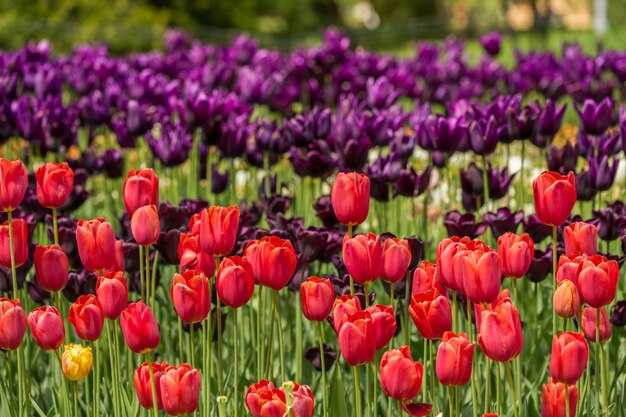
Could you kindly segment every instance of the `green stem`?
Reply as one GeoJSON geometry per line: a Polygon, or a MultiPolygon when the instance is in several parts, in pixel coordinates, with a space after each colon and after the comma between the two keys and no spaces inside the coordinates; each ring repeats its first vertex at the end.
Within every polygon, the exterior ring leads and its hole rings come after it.
{"type": "Polygon", "coordinates": [[[565,405],[566,417],[570,417],[569,395],[569,385],[568,383],[564,383],[565,389],[565,405]]]}
{"type": "Polygon", "coordinates": [[[152,292],[152,283],[150,271],[150,247],[145,245],[144,250],[145,261],[144,263],[146,270],[145,274],[146,280],[146,287],[147,285],[146,294],[146,303],[150,305],[154,310],[154,296],[152,292]]]}
{"type": "Polygon", "coordinates": [[[178,337],[179,341],[178,345],[179,349],[179,360],[182,362],[184,359],[184,344],[183,329],[183,325],[182,320],[179,315],[178,320],[178,326],[177,324],[178,330],[178,337]]]}
{"type": "Polygon", "coordinates": [[[524,171],[525,165],[525,153],[526,155],[525,148],[526,140],[522,140],[521,149],[521,157],[520,180],[520,198],[522,211],[525,206],[525,169],[524,171]]]}
{"type": "Polygon", "coordinates": [[[321,322],[317,322],[318,331],[319,335],[319,344],[321,364],[322,378],[322,385],[323,407],[323,417],[328,417],[327,391],[328,383],[327,379],[325,362],[324,347],[324,342],[323,331],[321,322]]]}
{"type": "Polygon", "coordinates": [[[111,327],[112,323],[108,319],[105,323],[105,327],[107,339],[109,358],[112,366],[111,371],[112,380],[110,389],[111,388],[113,399],[114,415],[119,417],[121,414],[120,408],[119,389],[119,383],[117,379],[117,373],[115,370],[115,363],[117,362],[113,348],[113,338],[111,332],[111,327]]]}
{"type": "Polygon", "coordinates": [[[153,407],[153,413],[154,417],[158,417],[159,415],[157,397],[156,385],[155,380],[153,368],[153,364],[151,358],[151,350],[146,353],[146,359],[148,363],[149,372],[150,376],[151,384],[152,397],[153,407]]]}
{"type": "MultiPolygon", "coordinates": [[[[352,277],[352,276],[349,277],[350,287],[350,293],[353,297],[355,292],[354,285],[354,281],[352,277]]],[[[353,227],[352,225],[348,225],[348,238],[352,238],[352,231],[353,227]]]]}
{"type": "Polygon", "coordinates": [[[257,304],[257,326],[256,330],[257,352],[257,380],[261,380],[263,371],[262,369],[263,349],[264,344],[261,341],[261,325],[262,321],[261,319],[263,308],[262,304],[263,296],[263,286],[259,286],[257,304]]]}
{"type": "Polygon", "coordinates": [[[100,397],[100,390],[99,359],[99,354],[98,345],[97,341],[92,343],[93,350],[94,384],[93,388],[94,390],[93,405],[93,409],[92,409],[94,417],[99,417],[100,397]]]}
{"type": "Polygon", "coordinates": [[[355,401],[356,417],[362,417],[361,391],[360,374],[359,366],[353,366],[353,379],[354,389],[355,401]]]}
{"type": "Polygon", "coordinates": [[[514,416],[519,417],[519,413],[517,403],[517,395],[514,383],[510,366],[508,362],[505,362],[504,365],[507,376],[507,378],[511,392],[511,396],[512,396],[514,416]]]}
{"type": "Polygon", "coordinates": [[[80,415],[78,405],[78,381],[74,383],[73,397],[75,417],[80,415]]]}
{"type": "Polygon", "coordinates": [[[489,191],[488,170],[487,159],[485,155],[482,156],[483,174],[483,186],[484,204],[486,211],[488,211],[489,199],[489,191]]]}
{"type": "Polygon", "coordinates": [[[452,331],[456,333],[458,330],[458,326],[457,305],[457,291],[452,291],[452,331]]]}
{"type": "Polygon", "coordinates": [[[486,358],[485,377],[486,381],[485,398],[484,410],[484,414],[488,414],[489,413],[491,404],[490,405],[491,385],[491,372],[490,368],[491,360],[488,358],[486,358]]]}
{"type": "Polygon", "coordinates": [[[378,364],[381,362],[378,358],[378,350],[375,355],[376,361],[372,362],[373,372],[373,397],[372,395],[373,413],[374,417],[378,417],[378,378],[379,380],[378,373],[378,364]]]}
{"type": "Polygon", "coordinates": [[[218,413],[219,417],[227,417],[226,405],[228,400],[228,398],[220,395],[216,399],[216,400],[218,404],[218,413]]]}
{"type": "Polygon", "coordinates": [[[145,260],[143,253],[144,246],[143,245],[139,245],[139,251],[140,273],[140,286],[141,296],[145,303],[149,302],[147,298],[147,285],[145,275],[144,262],[144,258],[145,260]]]}
{"type": "Polygon", "coordinates": [[[410,287],[408,284],[409,281],[408,276],[409,273],[407,271],[407,276],[405,279],[406,284],[405,287],[405,297],[404,320],[404,326],[403,330],[404,334],[404,343],[406,346],[410,346],[409,328],[410,324],[410,315],[408,306],[410,302],[410,287]]]}
{"type": "Polygon", "coordinates": [[[282,382],[286,382],[285,366],[284,361],[284,348],[283,333],[280,309],[277,289],[273,294],[273,299],[275,312],[275,316],[277,321],[278,334],[279,338],[280,369],[282,382]]]}
{"type": "MultiPolygon", "coordinates": [[[[477,382],[475,377],[474,366],[474,362],[472,361],[471,386],[472,406],[473,412],[473,416],[476,417],[478,416],[477,389],[477,382]]],[[[470,299],[466,297],[466,309],[468,324],[468,336],[470,343],[473,339],[473,330],[471,310],[472,306],[470,299]]]]}
{"type": "Polygon", "coordinates": [[[239,368],[238,359],[239,355],[238,340],[238,311],[235,307],[233,310],[234,332],[234,401],[235,401],[234,405],[235,411],[234,413],[235,417],[239,416],[239,368]]]}
{"type": "Polygon", "coordinates": [[[195,326],[192,322],[189,327],[190,327],[189,336],[189,355],[188,353],[189,363],[190,363],[192,368],[195,368],[194,360],[195,356],[195,350],[194,341],[195,337],[194,336],[195,330],[194,328],[195,326]]]}
{"type": "MultiPolygon", "coordinates": [[[[556,291],[556,284],[557,262],[557,229],[555,225],[552,228],[553,247],[552,245],[553,257],[553,290],[556,291]]],[[[552,323],[553,337],[555,337],[557,333],[557,324],[556,311],[552,307],[552,323]]]]}
{"type": "Polygon", "coordinates": [[[54,244],[57,245],[59,244],[58,231],[57,211],[57,209],[52,207],[53,230],[54,236],[54,244]]]}
{"type": "Polygon", "coordinates": [[[398,417],[402,417],[403,414],[402,403],[399,399],[397,402],[397,405],[398,417]]]}
{"type": "Polygon", "coordinates": [[[502,408],[501,387],[501,373],[499,363],[496,363],[495,371],[496,375],[496,393],[497,413],[498,415],[502,415],[502,408]]]}
{"type": "MultiPolygon", "coordinates": [[[[18,373],[18,407],[21,413],[23,410],[28,416],[30,408],[30,401],[27,401],[28,393],[26,378],[24,348],[24,343],[19,345],[17,351],[18,373]]],[[[9,236],[9,245],[13,292],[13,296],[15,300],[19,300],[14,248],[13,224],[12,211],[7,212],[9,236]]]]}
{"type": "Polygon", "coordinates": [[[449,403],[449,407],[450,417],[451,417],[455,416],[454,411],[454,386],[450,386],[452,385],[448,386],[449,400],[448,398],[449,403]]]}
{"type": "MultiPolygon", "coordinates": [[[[217,331],[217,346],[216,348],[217,352],[218,392],[220,395],[224,395],[223,368],[222,336],[221,301],[219,297],[216,297],[216,309],[217,331]]],[[[216,272],[219,268],[220,262],[220,257],[216,255],[215,259],[216,267],[216,272]]]]}
{"type": "Polygon", "coordinates": [[[64,414],[67,416],[71,415],[71,411],[69,409],[69,396],[67,386],[67,382],[65,377],[62,372],[62,358],[60,350],[54,350],[57,357],[59,365],[60,376],[62,388],[63,408],[64,414]]]}
{"type": "Polygon", "coordinates": [[[301,304],[301,298],[298,296],[296,296],[295,311],[294,313],[296,318],[296,359],[297,363],[296,370],[296,380],[298,381],[302,380],[303,368],[303,324],[301,304]]]}

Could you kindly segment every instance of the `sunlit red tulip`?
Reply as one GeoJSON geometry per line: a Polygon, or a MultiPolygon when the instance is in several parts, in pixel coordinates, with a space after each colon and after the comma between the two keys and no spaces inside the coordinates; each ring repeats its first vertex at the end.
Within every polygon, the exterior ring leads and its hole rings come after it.
{"type": "Polygon", "coordinates": [[[4,158],[0,158],[0,212],[5,212],[12,211],[20,205],[25,195],[28,184],[28,174],[25,166],[20,160],[10,161],[4,158]]]}
{"type": "Polygon", "coordinates": [[[198,323],[207,317],[210,309],[210,302],[209,283],[207,278],[201,270],[187,270],[184,274],[174,274],[173,282],[170,290],[170,294],[176,311],[182,321],[188,324],[198,323]]]}
{"type": "Polygon", "coordinates": [[[163,369],[159,384],[163,408],[169,415],[176,416],[181,416],[191,414],[197,409],[199,400],[200,388],[200,372],[196,369],[192,369],[189,364],[184,364],[177,366],[169,366],[163,369]]]}
{"type": "Polygon", "coordinates": [[[510,293],[509,289],[505,288],[499,294],[495,301],[489,304],[474,304],[475,320],[476,327],[478,332],[480,332],[482,320],[482,312],[488,310],[486,311],[491,311],[495,309],[500,303],[505,302],[510,302],[510,293]]]}
{"type": "Polygon", "coordinates": [[[498,239],[498,252],[502,261],[502,272],[504,276],[516,278],[520,278],[524,276],[528,270],[532,262],[534,255],[534,242],[526,232],[520,236],[510,232],[502,234],[498,239]]]}
{"type": "Polygon", "coordinates": [[[581,295],[585,302],[592,307],[597,308],[602,307],[609,304],[615,297],[619,273],[619,266],[615,260],[608,260],[604,257],[599,255],[593,255],[582,262],[580,272],[578,276],[578,287],[581,295]]]}
{"type": "MultiPolygon", "coordinates": [[[[26,222],[22,219],[13,219],[12,223],[14,258],[16,268],[26,262],[28,258],[28,230],[26,222]]],[[[8,222],[6,220],[0,227],[0,264],[7,268],[11,268],[9,229],[8,222]]]]}
{"type": "Polygon", "coordinates": [[[523,346],[523,336],[521,324],[518,311],[513,305],[509,297],[502,297],[496,304],[491,306],[489,310],[482,311],[480,330],[478,338],[478,342],[485,355],[491,359],[498,362],[507,362],[515,358],[521,353],[523,346]]]}
{"type": "Polygon", "coordinates": [[[215,273],[216,264],[214,256],[204,253],[199,246],[199,236],[193,234],[181,233],[177,251],[179,259],[179,266],[182,273],[190,269],[198,269],[203,271],[207,277],[213,277],[215,273]]]}
{"type": "MultiPolygon", "coordinates": [[[[148,361],[140,365],[134,373],[134,377],[133,381],[136,394],[141,406],[146,409],[153,409],[153,402],[152,389],[149,365],[148,361]]],[[[163,375],[163,371],[170,366],[165,361],[161,363],[151,362],[153,374],[154,374],[156,392],[157,404],[157,408],[162,411],[163,408],[162,393],[160,382],[163,375]]]]}
{"type": "Polygon", "coordinates": [[[423,293],[434,288],[442,294],[446,294],[447,290],[441,283],[439,280],[436,265],[424,260],[420,264],[415,270],[413,275],[412,290],[412,295],[423,293]]]}
{"type": "Polygon", "coordinates": [[[131,350],[136,353],[143,353],[155,349],[158,345],[160,341],[160,334],[157,322],[153,312],[142,300],[129,305],[120,315],[120,323],[126,343],[131,350]]]}
{"type": "Polygon", "coordinates": [[[376,350],[381,349],[389,343],[395,334],[397,327],[396,320],[392,306],[386,305],[379,304],[369,307],[365,310],[370,313],[373,325],[376,350]]]}
{"type": "Polygon", "coordinates": [[[276,236],[266,236],[259,240],[253,241],[248,244],[245,249],[245,256],[252,266],[253,271],[256,283],[276,290],[280,290],[288,284],[296,270],[297,262],[297,258],[295,250],[289,240],[280,238],[276,236]]]}
{"type": "Polygon", "coordinates": [[[485,251],[479,249],[475,250],[468,250],[457,252],[453,259],[455,277],[462,278],[464,294],[474,303],[490,303],[494,301],[499,294],[502,277],[502,262],[498,253],[492,250],[485,251]]]}
{"type": "Polygon", "coordinates": [[[98,218],[91,220],[81,220],[77,223],[76,234],[77,245],[80,258],[83,265],[87,270],[94,272],[98,271],[103,272],[111,268],[116,262],[116,242],[112,226],[102,218],[98,218]]]}
{"type": "Polygon", "coordinates": [[[66,202],[72,192],[74,180],[74,175],[73,171],[66,162],[61,163],[47,162],[37,170],[36,175],[37,188],[36,188],[38,201],[43,207],[52,208],[59,208],[66,202]]]}
{"type": "Polygon", "coordinates": [[[410,350],[408,346],[403,346],[397,349],[390,349],[383,354],[380,364],[380,378],[384,393],[394,399],[400,401],[407,401],[417,396],[421,388],[423,373],[423,367],[421,363],[413,360],[410,350]]]}
{"type": "Polygon", "coordinates": [[[574,173],[570,171],[566,177],[556,172],[545,171],[533,180],[533,191],[535,210],[540,221],[545,224],[551,226],[559,226],[569,217],[576,201],[576,186],[574,173]]]}
{"type": "MultiPolygon", "coordinates": [[[[582,315],[582,329],[586,339],[592,342],[596,342],[596,331],[597,309],[588,306],[584,308],[582,315]]],[[[601,343],[611,338],[612,334],[612,327],[605,309],[603,306],[600,310],[600,328],[599,337],[601,343]]]]}
{"type": "Polygon", "coordinates": [[[249,262],[245,258],[237,256],[225,257],[221,262],[216,278],[216,289],[219,297],[224,305],[234,308],[238,308],[248,303],[252,296],[254,291],[254,277],[252,267],[249,262]]]}
{"type": "Polygon", "coordinates": [[[125,265],[123,249],[123,240],[116,240],[115,245],[115,262],[109,270],[114,272],[121,271],[125,271],[125,265]]]}
{"type": "Polygon", "coordinates": [[[122,271],[111,271],[99,277],[96,283],[96,295],[106,318],[113,320],[118,318],[128,303],[128,285],[126,280],[122,271]]]}
{"type": "Polygon", "coordinates": [[[151,168],[136,171],[129,171],[123,185],[123,197],[126,210],[131,217],[138,208],[148,205],[159,205],[158,181],[158,177],[151,168]]]}
{"type": "Polygon", "coordinates": [[[329,279],[312,276],[306,279],[300,286],[300,293],[302,309],[304,316],[311,321],[322,321],[326,319],[333,309],[333,305],[335,300],[335,296],[334,289],[329,279]]]}
{"type": "Polygon", "coordinates": [[[575,316],[578,312],[580,308],[580,300],[577,289],[573,282],[569,280],[563,280],[558,286],[553,296],[553,307],[557,315],[568,318],[575,316]]]}
{"type": "Polygon", "coordinates": [[[366,284],[374,281],[381,276],[382,250],[381,238],[373,233],[369,233],[365,235],[359,235],[352,238],[344,237],[343,244],[343,259],[348,272],[355,282],[362,284],[366,284]]]}
{"type": "Polygon", "coordinates": [[[373,322],[369,313],[365,311],[358,311],[352,314],[348,314],[346,320],[341,327],[338,336],[340,350],[347,364],[351,366],[361,365],[370,362],[374,359],[376,351],[376,342],[374,332],[373,322]]]}
{"type": "Polygon", "coordinates": [[[584,222],[575,222],[564,228],[565,255],[570,256],[577,252],[583,253],[590,256],[597,254],[598,236],[598,228],[592,224],[584,222]]]}
{"type": "MultiPolygon", "coordinates": [[[[543,385],[541,407],[541,417],[567,417],[566,402],[566,395],[565,384],[550,379],[548,383],[543,385]]],[[[578,397],[578,391],[575,385],[569,385],[568,389],[569,405],[569,417],[576,417],[578,397]]]]}
{"type": "Polygon", "coordinates": [[[442,295],[436,289],[432,289],[424,293],[412,296],[409,308],[409,312],[416,327],[423,337],[430,340],[441,339],[446,331],[450,331],[452,327],[452,314],[450,302],[447,296],[442,295]]]}
{"type": "Polygon", "coordinates": [[[78,337],[84,340],[93,342],[100,337],[104,323],[104,313],[100,304],[94,294],[80,296],[70,307],[68,319],[73,326],[78,337]]]}
{"type": "Polygon", "coordinates": [[[93,356],[90,347],[86,347],[78,344],[65,345],[61,361],[63,374],[69,379],[73,381],[78,381],[86,377],[91,371],[93,363],[93,356]]]}
{"type": "Polygon", "coordinates": [[[287,412],[286,397],[284,391],[274,386],[273,383],[267,380],[262,380],[257,383],[250,386],[247,391],[245,398],[246,406],[253,417],[283,417],[287,412]]]}
{"type": "Polygon", "coordinates": [[[138,245],[148,246],[154,244],[158,240],[160,232],[160,225],[157,207],[154,205],[147,205],[137,209],[132,216],[131,223],[131,231],[134,238],[138,245]]]}
{"type": "Polygon", "coordinates": [[[58,311],[54,306],[43,306],[35,309],[28,315],[28,325],[34,340],[41,349],[46,351],[59,349],[64,342],[65,334],[65,329],[62,317],[58,311]]]}
{"type": "Polygon", "coordinates": [[[453,291],[458,291],[463,292],[463,286],[462,277],[455,275],[453,264],[453,258],[457,252],[467,249],[467,245],[472,241],[467,237],[453,237],[442,240],[439,244],[436,251],[436,260],[438,279],[443,286],[453,291]]]}
{"type": "Polygon", "coordinates": [[[383,244],[382,253],[381,270],[380,272],[382,280],[389,283],[394,283],[399,281],[405,277],[411,261],[411,252],[407,241],[403,239],[388,238],[383,244]]]}
{"type": "Polygon", "coordinates": [[[294,382],[293,381],[294,387],[292,394],[293,396],[293,403],[292,408],[294,412],[294,417],[312,417],[314,409],[314,397],[312,391],[310,387],[306,385],[300,385],[294,382]]]}
{"type": "Polygon", "coordinates": [[[333,325],[337,334],[338,334],[342,326],[347,320],[347,316],[362,310],[359,298],[351,295],[347,294],[336,299],[333,304],[332,311],[332,315],[333,325]]]}
{"type": "Polygon", "coordinates": [[[18,348],[23,339],[27,323],[26,315],[21,305],[19,300],[11,300],[7,298],[0,298],[0,350],[14,350],[18,348]]]}
{"type": "Polygon", "coordinates": [[[200,246],[203,252],[215,256],[223,256],[229,254],[233,249],[236,240],[239,222],[240,209],[236,206],[225,207],[215,206],[211,206],[201,212],[201,217],[199,233],[200,241],[200,246]]]}
{"type": "Polygon", "coordinates": [[[366,220],[369,211],[370,191],[370,180],[366,175],[358,173],[353,172],[349,173],[339,173],[336,177],[331,190],[331,199],[334,212],[338,220],[345,225],[354,226],[362,223],[366,220]]]}
{"type": "Polygon", "coordinates": [[[35,272],[38,284],[45,290],[50,292],[61,291],[66,285],[68,280],[69,266],[69,260],[59,245],[55,245],[45,246],[37,245],[34,255],[35,272]]]}
{"type": "Polygon", "coordinates": [[[552,351],[550,359],[550,374],[555,381],[571,384],[575,384],[582,375],[587,365],[588,355],[588,345],[581,333],[568,332],[564,332],[555,336],[552,343],[552,351]]]}
{"type": "Polygon", "coordinates": [[[442,385],[461,386],[466,385],[471,377],[473,358],[473,353],[476,347],[475,343],[471,343],[465,333],[456,334],[450,331],[446,331],[438,348],[436,360],[436,374],[439,381],[442,385]]]}
{"type": "Polygon", "coordinates": [[[578,285],[578,277],[582,267],[583,261],[589,258],[585,255],[579,255],[575,254],[570,257],[568,257],[564,254],[560,256],[557,266],[556,279],[557,285],[564,281],[568,280],[572,282],[578,291],[580,302],[581,304],[585,303],[578,285]]]}

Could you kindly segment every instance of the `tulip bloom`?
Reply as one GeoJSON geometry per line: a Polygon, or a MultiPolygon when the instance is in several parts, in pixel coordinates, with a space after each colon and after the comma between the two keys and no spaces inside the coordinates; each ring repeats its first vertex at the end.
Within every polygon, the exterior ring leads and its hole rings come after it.
{"type": "Polygon", "coordinates": [[[0,350],[14,350],[18,348],[22,341],[26,330],[26,315],[19,301],[20,300],[11,300],[7,298],[0,298],[0,350]]]}
{"type": "Polygon", "coordinates": [[[95,341],[100,337],[104,323],[104,313],[100,304],[94,294],[80,296],[70,307],[68,320],[74,327],[75,331],[79,338],[91,342],[95,341]]]}
{"type": "MultiPolygon", "coordinates": [[[[26,222],[22,219],[13,219],[12,223],[13,241],[14,256],[15,266],[18,267],[24,264],[28,258],[28,230],[26,222]]],[[[11,268],[9,230],[8,221],[5,221],[0,227],[0,264],[7,268],[11,268]]]]}
{"type": "MultiPolygon", "coordinates": [[[[543,385],[541,407],[541,417],[566,417],[567,413],[566,406],[566,395],[565,384],[558,382],[551,378],[548,383],[543,385]]],[[[568,389],[569,409],[569,417],[576,417],[576,410],[578,399],[578,391],[575,385],[569,385],[568,389]]]]}
{"type": "Polygon", "coordinates": [[[160,233],[160,225],[158,212],[156,205],[147,205],[137,209],[132,216],[131,223],[131,231],[134,238],[138,245],[147,246],[154,244],[158,240],[160,233]]]}
{"type": "Polygon", "coordinates": [[[368,233],[365,235],[361,235],[351,238],[346,235],[343,240],[343,259],[348,272],[355,282],[364,285],[374,281],[381,276],[382,250],[381,238],[373,233],[368,233]]]}
{"type": "Polygon", "coordinates": [[[129,305],[120,315],[120,322],[126,343],[131,350],[136,353],[145,353],[156,348],[160,341],[160,335],[158,325],[155,317],[151,309],[145,305],[143,301],[138,301],[129,305]]]}
{"type": "Polygon", "coordinates": [[[158,205],[159,201],[158,186],[158,177],[151,168],[135,171],[129,171],[123,185],[123,197],[126,210],[128,214],[132,217],[135,211],[139,208],[148,205],[158,205]]]}
{"type": "Polygon", "coordinates": [[[294,385],[292,394],[293,398],[293,403],[292,408],[294,411],[294,417],[312,417],[314,409],[314,397],[312,391],[310,387],[306,385],[300,385],[292,381],[294,385]]]}
{"type": "Polygon", "coordinates": [[[254,277],[252,267],[245,257],[233,256],[222,259],[216,278],[216,289],[219,297],[223,304],[233,308],[238,308],[248,303],[252,296],[254,291],[254,277]]]}
{"type": "Polygon", "coordinates": [[[546,225],[551,226],[559,226],[569,217],[576,201],[576,186],[574,173],[570,171],[566,177],[555,172],[545,171],[533,180],[533,191],[535,210],[540,221],[546,225]]]}
{"type": "Polygon", "coordinates": [[[598,228],[592,224],[584,222],[575,222],[565,227],[564,231],[565,253],[566,256],[570,256],[577,252],[583,253],[590,256],[597,254],[598,238],[598,228]]]}
{"type": "Polygon", "coordinates": [[[434,288],[442,294],[446,294],[447,290],[441,283],[438,278],[437,267],[436,265],[424,260],[416,268],[413,275],[412,290],[412,295],[420,294],[434,288]]]}
{"type": "Polygon", "coordinates": [[[122,271],[111,271],[99,277],[96,283],[96,295],[106,318],[113,320],[117,319],[128,303],[128,285],[126,280],[122,271]]]}
{"type": "MultiPolygon", "coordinates": [[[[596,342],[596,331],[597,309],[588,306],[584,308],[582,315],[582,329],[586,339],[592,342],[596,342]]],[[[599,334],[600,342],[603,342],[611,338],[612,334],[612,327],[607,315],[606,310],[603,306],[600,310],[600,330],[599,334]]]]}
{"type": "Polygon", "coordinates": [[[571,280],[565,280],[559,283],[553,297],[553,308],[558,316],[568,318],[575,316],[578,312],[580,308],[580,300],[576,286],[571,280]]]}
{"type": "Polygon", "coordinates": [[[63,374],[69,379],[73,381],[79,381],[88,375],[92,369],[93,359],[91,348],[76,344],[70,344],[65,346],[61,361],[63,374]]]}
{"type": "Polygon", "coordinates": [[[416,327],[422,336],[427,339],[432,340],[441,339],[446,332],[451,330],[452,326],[452,314],[450,302],[447,296],[442,295],[436,289],[432,289],[422,294],[417,294],[412,297],[409,307],[409,312],[416,327]]]}
{"type": "Polygon", "coordinates": [[[603,256],[597,255],[593,255],[582,262],[580,272],[578,276],[578,287],[582,297],[586,303],[595,308],[599,308],[609,304],[615,297],[619,273],[619,266],[615,260],[608,260],[603,256]]]}
{"type": "Polygon", "coordinates": [[[588,355],[588,346],[582,334],[571,332],[564,332],[555,336],[552,343],[552,351],[550,361],[550,374],[555,381],[571,384],[575,384],[582,375],[587,365],[588,355]]]}
{"type": "Polygon", "coordinates": [[[520,236],[508,232],[501,235],[498,239],[498,252],[502,261],[502,272],[504,276],[515,278],[520,278],[524,276],[530,267],[534,256],[534,242],[526,232],[520,236]]]}
{"type": "Polygon", "coordinates": [[[368,177],[363,174],[353,172],[351,173],[339,173],[336,177],[331,190],[331,198],[333,210],[338,220],[343,224],[350,226],[354,226],[363,223],[368,216],[370,200],[370,181],[368,177]]]}
{"type": "Polygon", "coordinates": [[[35,341],[40,348],[45,351],[56,350],[63,344],[65,336],[65,330],[63,320],[57,309],[53,306],[43,306],[35,309],[28,315],[28,325],[35,341]]]}
{"type": "Polygon", "coordinates": [[[237,206],[224,207],[216,206],[211,206],[201,212],[201,217],[199,233],[200,241],[200,246],[203,252],[215,256],[223,256],[229,254],[233,249],[236,239],[238,230],[240,210],[237,206]]]}
{"type": "Polygon", "coordinates": [[[411,262],[411,253],[407,240],[391,238],[384,241],[382,252],[382,258],[380,274],[383,281],[390,283],[394,283],[399,281],[405,277],[411,262]]]}
{"type": "Polygon", "coordinates": [[[214,277],[216,265],[215,257],[202,252],[200,248],[198,235],[183,233],[180,236],[179,245],[178,243],[177,252],[179,260],[179,267],[182,273],[190,269],[198,269],[203,271],[207,277],[214,277]]]}
{"type": "Polygon", "coordinates": [[[362,310],[359,298],[351,295],[347,294],[336,299],[333,304],[332,311],[332,315],[333,325],[338,335],[342,326],[347,320],[347,316],[362,310]]]}
{"type": "Polygon", "coordinates": [[[37,245],[34,255],[34,262],[37,281],[41,288],[47,291],[52,292],[60,291],[64,289],[68,281],[69,266],[69,262],[68,258],[59,245],[55,245],[45,246],[37,245]]]}
{"type": "Polygon", "coordinates": [[[61,163],[47,162],[36,171],[36,179],[37,185],[36,189],[38,201],[43,207],[50,208],[59,208],[67,201],[73,189],[74,177],[73,171],[66,162],[61,163]]]}
{"type": "Polygon", "coordinates": [[[77,245],[80,258],[82,263],[87,270],[94,272],[99,271],[103,272],[111,268],[115,263],[116,255],[115,242],[115,238],[112,226],[102,218],[98,218],[91,220],[81,220],[77,223],[76,234],[77,245]]]}
{"type": "Polygon", "coordinates": [[[300,286],[300,293],[302,310],[305,317],[311,321],[322,321],[326,319],[333,309],[335,298],[334,289],[329,279],[312,276],[306,279],[300,286]]]}
{"type": "Polygon", "coordinates": [[[374,328],[370,313],[363,311],[359,311],[352,314],[348,314],[346,320],[341,327],[338,337],[341,352],[348,365],[353,366],[365,364],[370,362],[374,359],[376,352],[376,342],[374,332],[374,328]]]}
{"type": "Polygon", "coordinates": [[[192,369],[190,365],[186,363],[178,366],[169,366],[163,370],[159,383],[163,408],[169,415],[176,416],[191,414],[197,409],[200,390],[200,372],[196,369],[192,369]]]}
{"type": "Polygon", "coordinates": [[[123,249],[123,241],[121,240],[116,240],[115,245],[115,253],[116,253],[114,265],[108,270],[111,271],[116,272],[119,271],[124,271],[125,269],[125,265],[123,249]]]}
{"type": "Polygon", "coordinates": [[[279,290],[286,286],[293,276],[295,272],[297,264],[297,258],[295,250],[289,240],[280,238],[276,236],[266,236],[259,240],[248,243],[245,249],[245,257],[251,264],[256,283],[271,288],[275,290],[279,290]]]}
{"type": "Polygon", "coordinates": [[[154,376],[157,402],[157,407],[159,410],[163,409],[162,393],[160,381],[164,373],[163,371],[170,365],[164,360],[162,363],[150,362],[151,363],[145,362],[140,365],[134,373],[133,381],[136,394],[140,404],[143,408],[151,410],[154,408],[152,393],[152,389],[149,366],[151,365],[154,376]]]}
{"type": "Polygon", "coordinates": [[[464,292],[469,299],[474,303],[490,303],[494,301],[499,293],[502,276],[502,261],[497,252],[489,249],[485,251],[480,249],[469,251],[469,250],[457,252],[453,259],[454,275],[462,280],[464,292]]]}
{"type": "Polygon", "coordinates": [[[20,160],[10,161],[4,158],[0,158],[0,212],[5,212],[12,211],[20,205],[25,195],[28,184],[28,174],[25,166],[20,160]]]}
{"type": "Polygon", "coordinates": [[[287,409],[285,392],[281,389],[274,386],[273,383],[267,380],[262,380],[257,383],[250,386],[246,392],[245,401],[247,407],[253,417],[281,417],[287,414],[287,409]]]}
{"type": "Polygon", "coordinates": [[[170,291],[171,298],[177,313],[185,323],[190,324],[197,323],[205,319],[208,315],[210,308],[210,302],[209,281],[202,271],[198,270],[189,270],[182,274],[175,274],[170,291]]]}
{"type": "Polygon", "coordinates": [[[465,333],[456,334],[450,331],[444,333],[441,344],[439,346],[436,359],[436,372],[439,382],[444,385],[453,386],[462,386],[467,384],[471,376],[473,359],[473,355],[476,345],[475,343],[470,343],[468,338],[465,333]]]}
{"type": "Polygon", "coordinates": [[[380,364],[380,378],[384,393],[394,399],[400,401],[405,402],[417,396],[421,388],[423,373],[423,367],[421,363],[413,360],[410,350],[408,346],[403,346],[397,349],[392,349],[385,352],[382,357],[380,364]]]}
{"type": "Polygon", "coordinates": [[[397,327],[396,320],[392,306],[387,305],[377,304],[366,309],[367,312],[370,313],[374,329],[374,336],[376,344],[376,350],[381,349],[389,343],[395,334],[397,327]]]}
{"type": "Polygon", "coordinates": [[[488,309],[481,312],[480,326],[478,340],[479,345],[487,357],[498,362],[507,362],[515,358],[521,353],[523,346],[523,336],[521,324],[518,311],[512,304],[507,292],[507,296],[502,297],[488,309]]]}
{"type": "Polygon", "coordinates": [[[556,279],[557,285],[566,280],[572,281],[577,290],[581,305],[584,303],[578,284],[578,276],[579,276],[583,261],[587,259],[586,255],[573,256],[570,258],[563,254],[560,257],[557,266],[556,279]]]}
{"type": "Polygon", "coordinates": [[[462,277],[456,276],[453,266],[453,259],[457,252],[467,249],[467,245],[472,241],[467,237],[461,238],[457,237],[453,237],[442,240],[439,244],[436,251],[436,260],[438,279],[444,287],[453,291],[458,291],[463,292],[463,286],[462,277]]]}

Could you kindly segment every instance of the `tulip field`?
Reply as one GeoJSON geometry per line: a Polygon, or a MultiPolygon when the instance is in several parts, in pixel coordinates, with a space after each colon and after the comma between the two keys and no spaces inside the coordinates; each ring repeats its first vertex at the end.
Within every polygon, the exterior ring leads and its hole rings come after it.
{"type": "Polygon", "coordinates": [[[390,416],[511,417],[626,417],[626,293],[621,270],[626,246],[626,177],[623,166],[626,144],[626,52],[610,50],[589,54],[573,42],[556,51],[516,51],[513,57],[502,54],[500,33],[483,35],[481,54],[471,53],[460,39],[418,43],[412,55],[402,58],[354,47],[344,32],[328,28],[321,44],[287,51],[264,48],[253,38],[238,35],[227,45],[205,44],[175,30],[165,35],[164,50],[115,56],[103,45],[84,45],[61,55],[46,41],[28,43],[18,50],[0,53],[0,417],[174,416],[215,417],[385,417],[390,416]]]}

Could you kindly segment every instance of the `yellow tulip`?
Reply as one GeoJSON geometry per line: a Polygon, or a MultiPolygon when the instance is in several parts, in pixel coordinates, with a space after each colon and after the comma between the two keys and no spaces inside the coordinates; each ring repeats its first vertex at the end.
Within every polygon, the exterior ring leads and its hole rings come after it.
{"type": "Polygon", "coordinates": [[[85,347],[78,344],[70,344],[64,346],[64,351],[62,357],[62,370],[65,376],[69,379],[75,381],[81,380],[89,374],[92,368],[93,358],[90,347],[85,347]]]}

